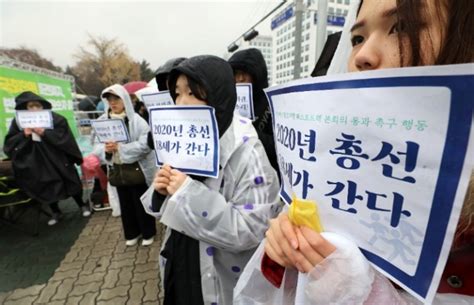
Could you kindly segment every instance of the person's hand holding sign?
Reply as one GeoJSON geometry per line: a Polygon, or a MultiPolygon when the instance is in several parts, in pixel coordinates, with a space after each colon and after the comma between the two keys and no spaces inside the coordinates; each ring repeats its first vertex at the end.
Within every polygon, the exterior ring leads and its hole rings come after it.
{"type": "Polygon", "coordinates": [[[45,129],[43,128],[33,128],[33,132],[40,136],[43,136],[44,134],[45,129]]]}
{"type": "Polygon", "coordinates": [[[154,189],[159,193],[166,196],[169,195],[167,188],[169,184],[170,180],[171,173],[169,172],[172,170],[170,166],[168,164],[164,164],[156,173],[153,183],[154,189]]]}
{"type": "Polygon", "coordinates": [[[270,220],[270,226],[265,235],[266,235],[265,251],[269,257],[283,267],[294,267],[296,262],[294,258],[294,255],[298,246],[298,241],[295,230],[288,217],[287,212],[279,213],[278,217],[270,220]]]}
{"type": "Polygon", "coordinates": [[[166,188],[169,194],[173,195],[182,185],[188,176],[180,171],[176,169],[172,169],[170,172],[169,183],[167,188],[166,188]]]}
{"type": "Polygon", "coordinates": [[[267,240],[265,246],[265,251],[272,260],[285,267],[295,267],[301,272],[310,272],[316,265],[320,263],[328,256],[336,250],[334,246],[326,240],[317,232],[309,228],[302,226],[298,227],[293,225],[290,220],[287,213],[281,213],[277,218],[270,220],[270,227],[266,233],[267,240]]]}
{"type": "Polygon", "coordinates": [[[159,193],[163,195],[173,195],[181,186],[184,182],[188,176],[180,171],[176,169],[172,169],[170,165],[164,164],[162,168],[157,172],[153,184],[155,190],[159,193]]]}
{"type": "Polygon", "coordinates": [[[109,153],[113,153],[117,151],[118,149],[118,143],[116,142],[106,142],[105,145],[105,152],[109,153]]]}
{"type": "Polygon", "coordinates": [[[33,131],[31,128],[24,128],[23,132],[24,132],[25,137],[27,137],[31,136],[31,135],[33,131]]]}
{"type": "Polygon", "coordinates": [[[322,237],[321,234],[307,227],[302,226],[300,227],[296,227],[296,235],[298,240],[299,250],[295,252],[294,257],[296,262],[296,266],[299,271],[304,273],[309,272],[317,265],[321,263],[325,258],[331,254],[336,250],[335,246],[322,237]]]}

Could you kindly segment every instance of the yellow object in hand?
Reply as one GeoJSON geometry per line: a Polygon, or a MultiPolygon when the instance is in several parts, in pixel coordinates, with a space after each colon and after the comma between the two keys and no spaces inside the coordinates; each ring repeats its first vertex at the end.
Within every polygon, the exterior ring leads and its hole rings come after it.
{"type": "Polygon", "coordinates": [[[323,227],[321,223],[318,208],[316,202],[311,200],[300,199],[293,195],[292,201],[292,205],[291,203],[288,214],[290,220],[294,225],[301,226],[305,226],[310,228],[319,233],[323,231],[323,227]]]}

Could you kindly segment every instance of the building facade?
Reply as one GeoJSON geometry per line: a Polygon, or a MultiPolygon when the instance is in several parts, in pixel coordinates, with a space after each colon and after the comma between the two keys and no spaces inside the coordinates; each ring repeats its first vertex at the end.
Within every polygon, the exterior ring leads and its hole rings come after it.
{"type": "MultiPolygon", "coordinates": [[[[291,2],[279,11],[271,21],[271,26],[273,42],[273,51],[271,84],[279,84],[287,82],[293,79],[295,51],[294,52],[295,36],[295,3],[291,2]]],[[[303,13],[302,23],[301,52],[301,78],[310,76],[316,62],[317,11],[313,9],[317,7],[317,0],[305,0],[304,5],[305,9],[303,13]]],[[[341,30],[348,12],[350,0],[328,0],[327,36],[341,30]]]]}
{"type": "Polygon", "coordinates": [[[254,48],[259,49],[262,53],[266,63],[268,72],[268,80],[269,84],[272,84],[273,53],[272,36],[259,35],[250,41],[243,41],[239,49],[243,49],[254,48]]]}

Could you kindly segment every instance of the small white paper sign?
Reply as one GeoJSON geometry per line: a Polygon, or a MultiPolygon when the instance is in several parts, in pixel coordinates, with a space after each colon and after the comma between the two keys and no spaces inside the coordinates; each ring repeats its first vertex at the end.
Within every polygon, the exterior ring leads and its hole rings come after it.
{"type": "Polygon", "coordinates": [[[114,142],[125,142],[125,143],[129,142],[129,137],[127,128],[124,121],[120,119],[108,119],[104,120],[91,120],[90,122],[96,136],[97,136],[99,143],[114,142]]]}
{"type": "Polygon", "coordinates": [[[162,91],[160,92],[143,94],[142,97],[143,102],[145,105],[147,109],[158,106],[174,105],[174,103],[170,94],[169,91],[162,91]]]}
{"type": "Polygon", "coordinates": [[[290,204],[293,193],[300,198],[314,200],[318,205],[322,224],[325,230],[347,236],[356,242],[367,259],[379,270],[423,302],[430,304],[434,297],[448,256],[474,162],[473,108],[474,84],[474,64],[449,66],[408,68],[323,77],[296,81],[266,90],[273,114],[275,140],[282,181],[281,196],[290,204]]]}
{"type": "Polygon", "coordinates": [[[18,124],[21,129],[30,128],[38,128],[53,129],[53,121],[52,114],[51,110],[27,111],[29,110],[20,110],[16,112],[16,120],[18,124]]]}
{"type": "Polygon", "coordinates": [[[169,164],[174,168],[178,169],[185,173],[217,178],[219,171],[219,149],[218,130],[214,108],[207,106],[162,106],[150,108],[150,125],[153,136],[157,165],[169,164]]]}
{"type": "Polygon", "coordinates": [[[252,87],[252,83],[240,83],[236,85],[237,99],[235,110],[237,112],[242,116],[247,118],[251,120],[255,120],[254,107],[253,100],[252,87]]]}

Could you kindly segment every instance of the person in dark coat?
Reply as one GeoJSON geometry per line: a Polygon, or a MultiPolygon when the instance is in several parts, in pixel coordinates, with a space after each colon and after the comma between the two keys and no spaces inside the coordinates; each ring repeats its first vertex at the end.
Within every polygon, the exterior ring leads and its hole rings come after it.
{"type": "Polygon", "coordinates": [[[263,89],[268,88],[268,76],[267,67],[262,53],[257,48],[251,48],[236,52],[228,61],[233,70],[236,83],[252,83],[254,108],[256,119],[253,124],[264,147],[271,164],[274,169],[279,172],[278,164],[276,155],[274,139],[273,135],[271,111],[263,89]]]}
{"type": "MultiPolygon", "coordinates": [[[[4,152],[12,161],[15,179],[22,190],[30,197],[42,203],[48,203],[54,214],[47,224],[52,225],[56,224],[61,216],[61,211],[58,206],[58,201],[72,196],[80,208],[84,217],[90,216],[90,212],[82,199],[82,185],[74,164],[80,165],[83,161],[81,153],[65,118],[52,111],[53,129],[33,128],[20,129],[15,118],[12,122],[4,144],[4,152]]],[[[51,103],[42,97],[30,91],[26,91],[17,96],[15,100],[16,105],[15,110],[27,110],[32,111],[52,108],[51,103]]]]}

